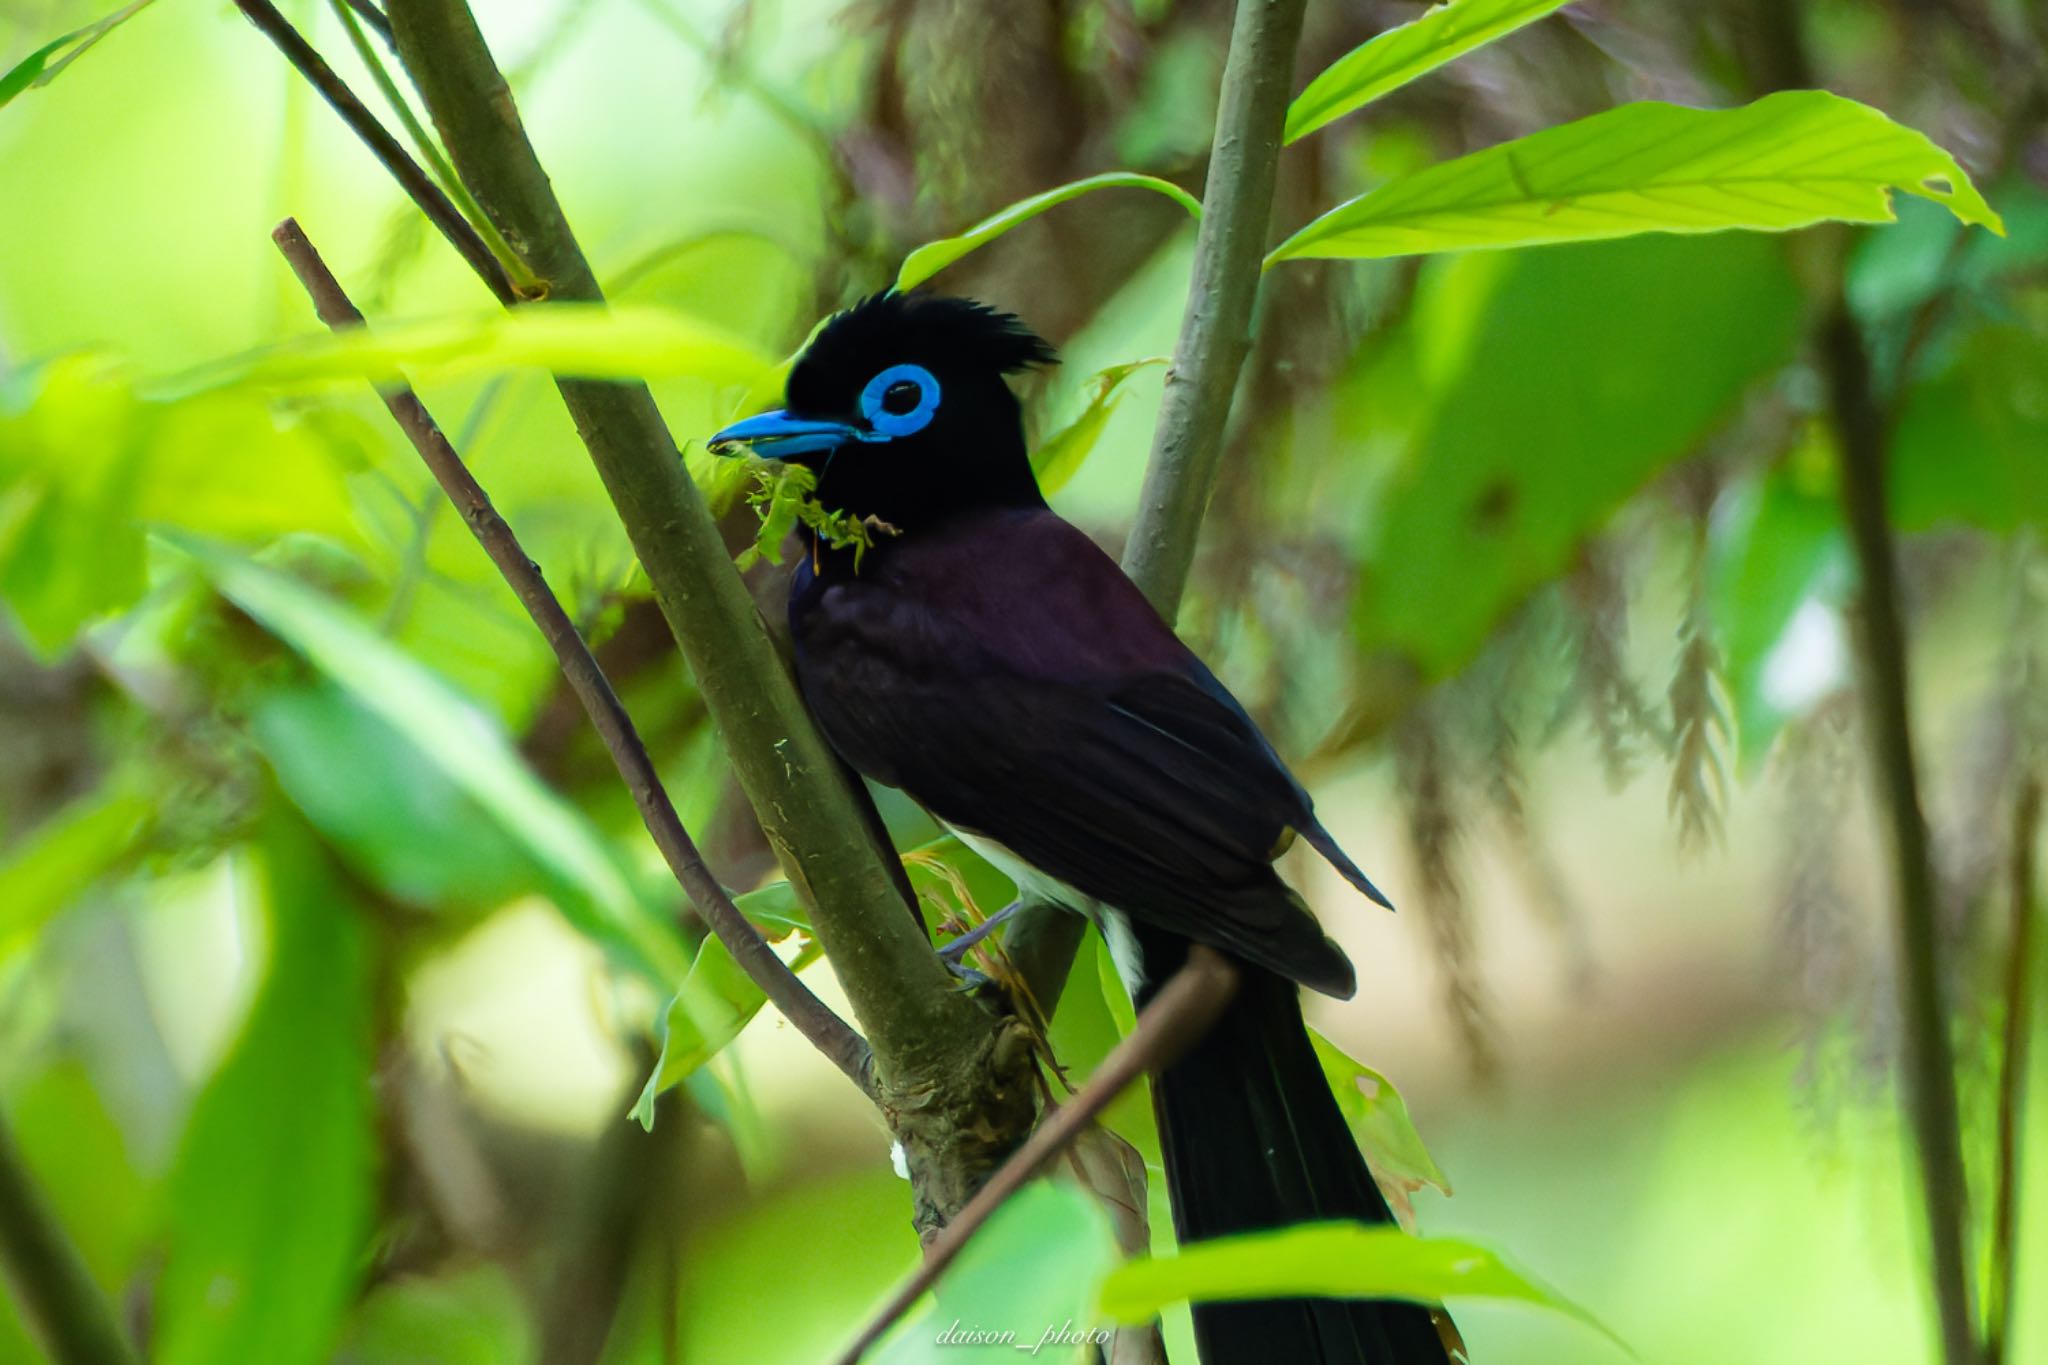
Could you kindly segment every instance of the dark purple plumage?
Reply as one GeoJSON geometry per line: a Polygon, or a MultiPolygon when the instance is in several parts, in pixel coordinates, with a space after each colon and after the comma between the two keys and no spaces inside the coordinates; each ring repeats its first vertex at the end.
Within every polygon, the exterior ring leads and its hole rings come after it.
{"type": "Polygon", "coordinates": [[[1317,826],[1308,802],[1251,722],[1104,553],[1076,529],[1044,508],[999,508],[961,517],[869,554],[860,573],[799,571],[789,610],[805,696],[833,744],[867,776],[907,791],[949,825],[993,838],[1054,879],[1133,916],[1207,942],[1320,991],[1347,997],[1355,985],[1350,965],[1270,865],[1291,831],[1317,826]]]}

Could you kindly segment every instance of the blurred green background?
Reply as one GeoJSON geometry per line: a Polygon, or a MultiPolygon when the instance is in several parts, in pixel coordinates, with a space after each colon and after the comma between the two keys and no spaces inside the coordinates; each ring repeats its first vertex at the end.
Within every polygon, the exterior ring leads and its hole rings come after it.
{"type": "MultiPolygon", "coordinates": [[[[908,1199],[871,1110],[770,1011],[661,1101],[651,1134],[628,1121],[698,935],[537,634],[365,389],[236,387],[162,400],[163,377],[316,327],[266,233],[294,214],[373,319],[482,313],[490,302],[345,130],[228,5],[172,0],[147,7],[52,82],[0,111],[0,1104],[46,1194],[154,1359],[181,1362],[818,1361],[916,1259],[908,1199]]],[[[1896,417],[1893,485],[1978,1207],[1987,1184],[2015,791],[2043,758],[2041,522],[2048,505],[2048,162],[2041,53],[2020,2],[1827,3],[1790,7],[1818,80],[1926,131],[1976,173],[2011,234],[1970,238],[1929,204],[1859,238],[1710,236],[1275,270],[1183,628],[1292,758],[1339,836],[1404,909],[1386,917],[1309,861],[1289,868],[1361,969],[1357,1000],[1311,1006],[1319,1027],[1396,1081],[1456,1194],[1418,1193],[1419,1227],[1494,1245],[1661,1365],[1932,1359],[1916,1191],[1897,1116],[1889,896],[1849,673],[1849,571],[1811,332],[1834,248],[1896,417]]],[[[1229,6],[1169,0],[495,0],[478,14],[588,253],[615,295],[689,312],[785,354],[822,314],[888,282],[904,252],[1039,188],[1118,166],[1201,186],[1229,6]]],[[[1605,0],[1524,31],[1286,154],[1277,227],[1405,170],[1636,97],[1733,104],[1772,83],[1787,35],[1774,4],[1605,0]]],[[[422,391],[592,638],[717,872],[744,890],[775,871],[547,377],[514,371],[422,391]]],[[[1071,422],[1098,370],[1173,348],[1193,233],[1170,202],[1116,191],[1075,202],[953,268],[938,284],[1016,311],[1063,347],[1062,368],[1024,387],[1035,432],[1071,422]]],[[[1057,508],[1114,548],[1130,520],[1161,386],[1158,368],[1137,371],[1057,508]]],[[[1584,1327],[1530,1309],[1453,1304],[1478,1362],[1622,1360],[1584,1327]]],[[[0,0],[0,69],[100,12],[69,0],[0,0]]],[[[1311,5],[1303,77],[1416,4],[1311,5]]],[[[677,436],[702,439],[743,401],[733,388],[665,379],[655,391],[677,436]]],[[[1107,1039],[1108,1013],[1085,953],[1060,1024],[1083,1065],[1107,1039]]],[[[373,89],[326,4],[283,6],[366,97],[373,89]]],[[[2048,1268],[2048,1184],[2028,1190],[2021,1283],[2048,1268]]],[[[2024,1302],[2013,1360],[2048,1361],[2048,1299],[2024,1302]]],[[[38,1358],[0,1299],[0,1361],[38,1358]]],[[[905,847],[931,835],[914,809],[884,800],[905,847]]],[[[2024,1134],[2033,1171],[2048,1170],[2048,1128],[2024,1134]]],[[[736,551],[753,526],[743,501],[726,514],[736,551]]]]}

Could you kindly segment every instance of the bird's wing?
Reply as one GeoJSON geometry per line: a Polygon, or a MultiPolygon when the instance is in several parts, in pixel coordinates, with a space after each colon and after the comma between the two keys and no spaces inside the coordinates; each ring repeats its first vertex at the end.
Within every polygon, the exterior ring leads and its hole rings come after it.
{"type": "Polygon", "coordinates": [[[949,565],[945,542],[893,557],[887,573],[824,593],[797,623],[800,670],[807,696],[832,742],[864,773],[905,791],[949,824],[996,841],[1050,878],[1139,919],[1224,949],[1318,989],[1348,995],[1352,969],[1270,865],[1294,830],[1316,825],[1306,798],[1244,712],[1169,631],[1115,565],[1078,532],[1044,512],[1036,525],[980,533],[975,566],[949,565]]]}

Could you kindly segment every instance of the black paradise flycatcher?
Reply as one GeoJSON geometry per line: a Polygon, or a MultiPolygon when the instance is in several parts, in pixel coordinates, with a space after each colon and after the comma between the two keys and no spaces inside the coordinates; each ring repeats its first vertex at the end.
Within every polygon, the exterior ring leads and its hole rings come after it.
{"type": "MultiPolygon", "coordinates": [[[[812,540],[790,588],[789,617],[801,690],[831,745],[866,778],[904,791],[1029,893],[1092,918],[1139,1006],[1181,966],[1190,940],[1232,955],[1246,968],[1239,994],[1210,1033],[1152,1084],[1176,1233],[1184,1241],[1317,1220],[1393,1221],[1328,1087],[1302,1021],[1296,986],[1347,999],[1356,990],[1353,967],[1271,865],[1298,833],[1372,901],[1389,904],[1319,823],[1310,800],[1244,710],[1100,548],[1049,509],[1036,485],[1007,373],[1055,361],[1053,349],[1013,317],[960,298],[888,292],[832,318],[795,363],[782,409],[728,426],[710,444],[809,467],[822,506],[880,524],[865,555],[812,540]]],[[[1402,1302],[1278,1298],[1195,1306],[1195,1334],[1206,1365],[1433,1365],[1449,1357],[1427,1308],[1402,1302]]]]}

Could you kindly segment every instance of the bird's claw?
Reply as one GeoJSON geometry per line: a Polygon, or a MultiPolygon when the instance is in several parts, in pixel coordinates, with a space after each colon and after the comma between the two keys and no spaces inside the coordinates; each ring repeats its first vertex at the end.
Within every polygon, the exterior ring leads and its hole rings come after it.
{"type": "Polygon", "coordinates": [[[1010,918],[1021,907],[1021,902],[1014,902],[991,915],[974,928],[952,940],[938,949],[939,956],[957,971],[963,961],[968,950],[985,939],[998,927],[1010,918]]]}
{"type": "Polygon", "coordinates": [[[955,989],[962,993],[971,994],[994,984],[993,979],[985,973],[948,957],[942,952],[941,959],[948,970],[956,979],[955,989]]]}

